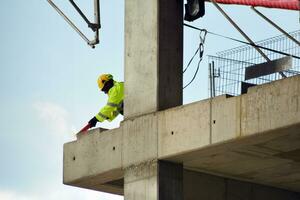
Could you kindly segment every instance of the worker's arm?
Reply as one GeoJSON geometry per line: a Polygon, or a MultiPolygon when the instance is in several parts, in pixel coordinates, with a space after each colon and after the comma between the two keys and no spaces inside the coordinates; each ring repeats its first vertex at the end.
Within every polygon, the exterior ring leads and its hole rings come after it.
{"type": "Polygon", "coordinates": [[[118,115],[118,113],[114,106],[112,106],[111,107],[110,102],[108,102],[107,105],[104,106],[95,117],[96,117],[96,119],[100,122],[102,122],[106,120],[111,121],[118,115]]]}
{"type": "Polygon", "coordinates": [[[90,125],[90,127],[95,127],[97,123],[98,122],[102,122],[106,120],[111,121],[118,115],[118,113],[113,105],[109,101],[99,112],[99,113],[88,122],[90,125]]]}

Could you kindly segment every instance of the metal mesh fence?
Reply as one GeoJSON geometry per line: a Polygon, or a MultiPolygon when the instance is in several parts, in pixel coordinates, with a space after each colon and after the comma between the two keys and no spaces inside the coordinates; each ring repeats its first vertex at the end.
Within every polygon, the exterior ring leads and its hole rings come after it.
{"type": "MultiPolygon", "coordinates": [[[[250,66],[257,64],[266,62],[266,60],[251,46],[246,45],[220,52],[215,56],[208,56],[208,59],[210,67],[210,71],[209,76],[210,84],[209,91],[211,92],[211,96],[216,96],[224,94],[227,94],[235,96],[240,95],[241,93],[242,84],[258,85],[281,79],[283,78],[279,73],[275,73],[268,75],[255,78],[249,80],[245,80],[245,69],[250,66]]],[[[293,55],[298,56],[300,55],[300,46],[296,43],[289,39],[283,35],[282,35],[268,39],[262,41],[256,42],[257,45],[283,52],[293,55]]],[[[292,67],[288,70],[283,71],[286,76],[288,77],[300,74],[300,59],[292,58],[292,67]]],[[[284,55],[265,50],[261,50],[272,60],[273,60],[285,57],[284,55]]],[[[291,36],[300,42],[300,30],[289,33],[291,36]]]]}

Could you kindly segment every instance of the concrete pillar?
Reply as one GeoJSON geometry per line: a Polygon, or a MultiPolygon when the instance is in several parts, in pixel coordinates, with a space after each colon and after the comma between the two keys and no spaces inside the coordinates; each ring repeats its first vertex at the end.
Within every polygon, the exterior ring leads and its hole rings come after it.
{"type": "Polygon", "coordinates": [[[183,54],[183,0],[152,0],[148,1],[134,0],[126,0],[125,3],[125,100],[124,109],[125,119],[177,106],[182,104],[182,76],[183,54]]]}
{"type": "Polygon", "coordinates": [[[180,164],[176,164],[168,162],[162,161],[150,161],[139,165],[128,167],[130,168],[125,169],[124,181],[124,199],[127,200],[183,200],[183,166],[180,164]]]}

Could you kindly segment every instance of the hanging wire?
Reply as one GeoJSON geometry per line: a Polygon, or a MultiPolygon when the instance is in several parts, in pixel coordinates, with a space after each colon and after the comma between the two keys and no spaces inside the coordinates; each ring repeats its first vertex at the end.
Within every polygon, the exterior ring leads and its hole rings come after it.
{"type": "Polygon", "coordinates": [[[183,25],[196,30],[202,31],[206,30],[205,31],[208,33],[212,35],[218,36],[221,37],[234,41],[244,44],[259,48],[276,53],[287,56],[290,56],[297,59],[300,59],[300,57],[298,56],[287,53],[273,49],[269,48],[254,44],[242,41],[243,40],[234,39],[236,38],[229,37],[219,34],[208,31],[207,30],[198,28],[194,26],[189,25],[184,23],[183,25]]]}
{"type": "Polygon", "coordinates": [[[204,50],[204,45],[207,33],[207,30],[204,29],[200,31],[199,36],[200,41],[199,46],[195,53],[189,62],[187,66],[184,70],[183,73],[185,73],[185,71],[189,68],[192,61],[198,52],[199,52],[199,59],[197,67],[193,77],[190,82],[183,87],[184,90],[187,87],[193,82],[197,75],[200,67],[200,64],[203,58],[204,50]]]}
{"type": "Polygon", "coordinates": [[[197,54],[199,50],[200,47],[199,46],[190,60],[188,64],[184,70],[183,72],[184,74],[189,67],[194,58],[197,54]]]}

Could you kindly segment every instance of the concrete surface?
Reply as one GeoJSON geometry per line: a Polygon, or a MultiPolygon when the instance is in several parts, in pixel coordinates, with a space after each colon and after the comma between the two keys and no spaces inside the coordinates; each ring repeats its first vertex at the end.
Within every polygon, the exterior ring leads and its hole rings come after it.
{"type": "Polygon", "coordinates": [[[138,200],[142,199],[149,200],[156,200],[158,195],[158,186],[157,175],[158,177],[157,171],[158,173],[157,166],[157,161],[155,160],[150,160],[152,161],[145,162],[138,165],[133,166],[126,168],[124,178],[125,179],[124,186],[124,198],[127,200],[138,200]]]}
{"type": "Polygon", "coordinates": [[[210,144],[210,100],[202,100],[204,101],[193,103],[188,105],[177,107],[158,113],[158,156],[160,159],[185,152],[190,150],[199,148],[199,146],[204,146],[210,144]]]}
{"type": "Polygon", "coordinates": [[[154,200],[158,199],[163,200],[183,200],[183,167],[181,164],[177,164],[164,161],[151,160],[151,161],[146,162],[126,168],[125,171],[124,181],[125,179],[124,188],[125,193],[123,197],[127,200],[138,200],[143,199],[150,200],[154,200]]]}
{"type": "Polygon", "coordinates": [[[131,120],[127,120],[126,123],[123,123],[123,136],[124,140],[123,141],[123,160],[122,165],[124,168],[132,165],[144,162],[149,160],[156,159],[158,154],[157,151],[158,147],[157,140],[157,131],[158,127],[157,122],[157,118],[156,114],[148,114],[131,120]]]}
{"type": "Polygon", "coordinates": [[[125,118],[130,118],[180,105],[182,104],[182,76],[183,54],[183,27],[182,23],[183,17],[183,0],[166,0],[162,1],[156,0],[147,1],[133,0],[125,0],[125,87],[124,114],[125,118]]]}
{"type": "Polygon", "coordinates": [[[64,146],[64,155],[63,178],[64,184],[68,184],[85,188],[99,190],[119,194],[123,194],[123,188],[115,187],[112,185],[102,185],[111,181],[123,178],[122,163],[122,129],[115,129],[103,132],[98,131],[101,129],[94,129],[84,136],[80,137],[80,139],[74,142],[66,143],[64,146]]]}
{"type": "Polygon", "coordinates": [[[126,169],[143,164],[156,159],[169,161],[177,163],[182,163],[185,169],[211,174],[238,180],[280,188],[296,192],[300,192],[300,95],[300,75],[290,78],[251,88],[248,93],[238,97],[231,97],[221,96],[211,100],[210,99],[126,120],[122,123],[120,128],[100,133],[89,134],[76,141],[64,145],[64,183],[76,186],[95,189],[97,185],[104,185],[113,181],[122,179],[127,172],[126,169]],[[76,161],[72,160],[75,155],[76,161]]]}

